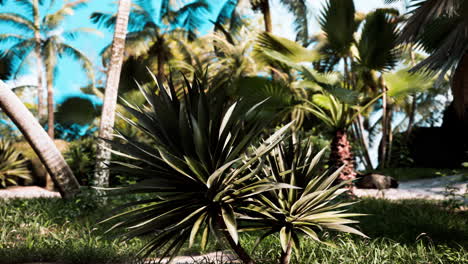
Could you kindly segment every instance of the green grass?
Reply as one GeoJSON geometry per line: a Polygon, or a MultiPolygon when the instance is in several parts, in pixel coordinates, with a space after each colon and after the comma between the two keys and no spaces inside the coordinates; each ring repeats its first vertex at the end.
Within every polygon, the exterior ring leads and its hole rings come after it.
{"type": "Polygon", "coordinates": [[[387,168],[381,170],[371,171],[374,173],[378,173],[386,175],[391,176],[400,181],[407,181],[421,179],[427,179],[440,177],[445,176],[449,176],[457,174],[463,174],[468,179],[468,168],[452,169],[446,169],[424,168],[387,168]]]}
{"type": "MultiPolygon", "coordinates": [[[[335,244],[334,248],[318,244],[308,239],[303,239],[301,255],[293,257],[293,263],[447,263],[468,263],[468,214],[464,212],[453,213],[442,208],[438,203],[416,200],[397,202],[372,199],[365,199],[353,207],[354,212],[370,214],[370,216],[360,217],[362,231],[371,238],[365,239],[354,236],[325,233],[324,239],[335,244]]],[[[63,263],[123,263],[134,257],[139,248],[143,245],[145,239],[136,239],[122,244],[111,235],[103,233],[108,226],[98,226],[94,224],[105,216],[105,210],[94,200],[85,197],[68,202],[56,199],[12,200],[0,200],[0,263],[19,263],[45,261],[59,261],[63,263]]],[[[260,263],[276,263],[279,250],[278,237],[271,236],[252,253],[260,263]]],[[[241,239],[247,249],[252,250],[258,234],[242,234],[241,239]]],[[[197,252],[197,248],[184,250],[184,253],[197,252]]],[[[106,208],[115,206],[115,201],[110,201],[106,208]]],[[[211,245],[210,250],[219,249],[219,246],[211,245]]]]}

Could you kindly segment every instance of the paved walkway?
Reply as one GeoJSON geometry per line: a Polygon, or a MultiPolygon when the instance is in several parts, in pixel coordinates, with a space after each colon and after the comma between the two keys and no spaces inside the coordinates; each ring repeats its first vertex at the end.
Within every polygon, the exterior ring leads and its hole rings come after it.
{"type": "MultiPolygon", "coordinates": [[[[399,183],[399,188],[395,189],[389,189],[379,192],[378,190],[370,189],[356,189],[354,193],[360,197],[381,197],[392,200],[403,199],[423,199],[440,200],[447,199],[447,196],[445,195],[446,187],[450,185],[459,189],[455,192],[460,199],[463,194],[467,193],[468,180],[463,180],[463,175],[455,175],[453,176],[448,176],[430,179],[417,180],[399,183]]],[[[465,196],[465,204],[468,204],[468,198],[465,196]]]]}
{"type": "Polygon", "coordinates": [[[0,189],[0,198],[32,198],[45,197],[49,198],[56,197],[60,197],[60,194],[57,192],[49,191],[41,187],[37,186],[12,186],[14,187],[9,187],[6,189],[0,189]]]}

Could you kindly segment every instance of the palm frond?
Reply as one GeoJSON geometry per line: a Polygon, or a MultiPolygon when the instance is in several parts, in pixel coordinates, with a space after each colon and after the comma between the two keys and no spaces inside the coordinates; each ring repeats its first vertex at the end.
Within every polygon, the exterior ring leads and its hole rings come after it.
{"type": "Polygon", "coordinates": [[[355,8],[353,0],[328,0],[323,11],[322,11],[319,19],[319,23],[323,32],[325,33],[329,47],[341,57],[349,55],[350,48],[354,41],[354,33],[356,32],[359,25],[356,21],[355,16],[355,8]]]}
{"type": "Polygon", "coordinates": [[[17,29],[22,30],[26,32],[34,32],[36,29],[33,22],[26,17],[23,16],[15,13],[0,13],[0,23],[2,23],[10,25],[16,28],[17,29]]]}
{"type": "Polygon", "coordinates": [[[397,46],[397,40],[398,36],[396,23],[392,21],[390,16],[386,10],[378,9],[377,10],[368,15],[365,22],[359,42],[357,46],[359,53],[359,59],[358,57],[359,65],[369,70],[383,71],[389,70],[396,66],[399,58],[399,50],[397,46]]]}
{"type": "Polygon", "coordinates": [[[287,64],[305,62],[312,62],[318,60],[320,56],[317,51],[313,50],[306,49],[296,42],[289,40],[285,38],[279,37],[266,32],[262,32],[258,37],[254,48],[255,52],[255,57],[261,61],[268,63],[274,62],[275,61],[287,64]]]}
{"type": "Polygon", "coordinates": [[[309,41],[308,15],[308,10],[307,5],[305,0],[281,0],[282,4],[287,7],[288,11],[294,15],[295,19],[294,23],[295,25],[296,37],[296,41],[300,42],[305,47],[309,41]]]}
{"type": "Polygon", "coordinates": [[[74,14],[76,10],[77,10],[86,6],[89,0],[74,0],[76,1],[67,2],[67,3],[63,5],[64,6],[54,13],[46,15],[43,19],[43,22],[44,26],[50,30],[56,29],[61,23],[63,23],[65,18],[74,14]]]}
{"type": "Polygon", "coordinates": [[[74,40],[78,38],[79,37],[85,37],[85,35],[90,34],[97,36],[102,37],[104,36],[102,32],[98,30],[93,28],[84,27],[80,27],[78,28],[77,28],[65,31],[62,34],[63,37],[69,40],[74,40]]]}

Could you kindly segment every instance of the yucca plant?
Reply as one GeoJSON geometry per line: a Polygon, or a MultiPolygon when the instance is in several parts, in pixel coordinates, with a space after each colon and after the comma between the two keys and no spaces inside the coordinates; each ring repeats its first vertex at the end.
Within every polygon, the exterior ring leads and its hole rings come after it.
{"type": "Polygon", "coordinates": [[[124,236],[127,240],[137,236],[148,235],[152,236],[149,242],[140,252],[143,258],[156,251],[160,257],[174,257],[187,241],[191,247],[198,239],[203,249],[211,236],[225,239],[244,263],[254,263],[238,242],[236,208],[251,203],[251,197],[264,191],[287,186],[273,182],[267,178],[254,177],[257,170],[250,170],[259,165],[258,160],[282,140],[289,125],[280,129],[255,149],[249,148],[259,137],[269,120],[256,119],[256,113],[262,102],[247,110],[238,103],[228,106],[224,97],[216,94],[207,94],[207,87],[201,87],[200,82],[195,78],[192,84],[186,81],[186,88],[177,95],[172,82],[166,86],[158,83],[151,89],[140,88],[148,102],[143,106],[138,106],[127,103],[126,108],[138,121],[127,120],[130,124],[144,132],[154,141],[150,144],[142,143],[119,132],[111,143],[115,153],[144,163],[144,166],[117,162],[113,169],[130,172],[143,178],[136,184],[119,190],[128,193],[140,193],[149,194],[149,198],[121,207],[123,211],[104,221],[119,220],[112,229],[119,228],[126,231],[124,236]]]}
{"type": "Polygon", "coordinates": [[[9,141],[4,139],[0,139],[0,183],[2,187],[6,187],[8,184],[17,185],[15,178],[31,179],[30,170],[27,167],[27,160],[23,157],[22,157],[20,152],[16,151],[15,149],[9,141]]]}
{"type": "Polygon", "coordinates": [[[276,182],[296,186],[296,188],[286,188],[273,190],[259,194],[254,203],[243,207],[245,217],[240,218],[246,220],[246,224],[241,226],[240,230],[253,231],[264,231],[263,235],[257,240],[257,245],[268,236],[279,233],[282,252],[280,259],[280,264],[286,264],[290,262],[293,247],[297,252],[300,248],[300,236],[304,235],[322,243],[329,244],[320,240],[318,232],[327,229],[351,233],[366,237],[363,233],[347,225],[358,222],[347,218],[361,216],[361,214],[346,213],[343,208],[352,204],[336,198],[345,191],[344,186],[348,182],[342,182],[336,186],[331,186],[339,175],[344,166],[337,170],[330,173],[328,171],[322,172],[319,161],[325,149],[313,156],[312,141],[303,142],[292,137],[288,141],[284,141],[276,146],[263,160],[267,164],[263,168],[264,176],[272,179],[276,182]]]}

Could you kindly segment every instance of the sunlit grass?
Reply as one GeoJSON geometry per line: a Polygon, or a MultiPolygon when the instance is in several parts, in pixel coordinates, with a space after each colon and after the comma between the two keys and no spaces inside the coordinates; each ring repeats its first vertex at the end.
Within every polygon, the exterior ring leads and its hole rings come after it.
{"type": "MultiPolygon", "coordinates": [[[[365,199],[353,206],[352,211],[371,215],[360,219],[360,229],[371,238],[365,239],[354,236],[331,233],[326,233],[324,239],[335,244],[335,247],[324,246],[308,239],[303,240],[301,253],[293,256],[292,263],[448,263],[467,263],[468,259],[468,214],[464,212],[453,213],[441,207],[439,203],[417,200],[394,202],[372,199],[365,199]]],[[[57,261],[65,263],[124,263],[132,259],[143,244],[145,239],[136,239],[123,243],[112,236],[116,234],[105,234],[106,226],[95,225],[116,202],[112,200],[103,208],[95,199],[83,197],[69,202],[58,199],[10,200],[0,200],[0,263],[19,263],[45,261],[57,261]]],[[[241,239],[245,246],[260,263],[276,263],[280,252],[278,238],[273,236],[265,240],[257,249],[252,250],[259,234],[242,234],[241,239]]],[[[185,248],[184,254],[199,253],[197,246],[191,249],[185,248]]],[[[212,243],[209,252],[223,248],[212,243]]]]}

